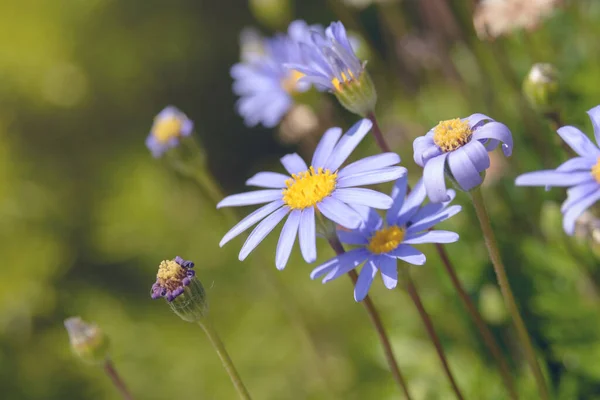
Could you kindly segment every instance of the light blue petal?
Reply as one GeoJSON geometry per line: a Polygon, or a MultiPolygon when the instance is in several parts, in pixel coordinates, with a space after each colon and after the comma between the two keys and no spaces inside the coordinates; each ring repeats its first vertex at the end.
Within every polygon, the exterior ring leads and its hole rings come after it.
{"type": "Polygon", "coordinates": [[[427,135],[416,138],[413,142],[413,157],[416,164],[423,167],[427,164],[429,160],[442,154],[444,154],[438,146],[434,143],[432,135],[427,134],[427,135]]]}
{"type": "Polygon", "coordinates": [[[407,172],[406,168],[402,167],[388,167],[380,169],[348,176],[338,179],[336,187],[341,188],[352,187],[354,186],[369,185],[392,181],[396,180],[405,175],[407,172]]]}
{"type": "Polygon", "coordinates": [[[358,174],[391,166],[400,162],[400,157],[395,153],[390,152],[371,156],[370,156],[354,162],[341,169],[338,175],[338,179],[348,176],[358,174]]]}
{"type": "Polygon", "coordinates": [[[563,223],[563,227],[565,231],[568,235],[573,235],[574,233],[577,218],[588,208],[590,207],[600,199],[600,189],[583,198],[578,202],[572,205],[564,212],[563,223]]]}
{"type": "Polygon", "coordinates": [[[301,251],[304,259],[307,263],[313,263],[316,259],[316,239],[315,216],[315,212],[313,206],[302,210],[299,229],[299,239],[301,251]]]}
{"type": "Polygon", "coordinates": [[[232,195],[226,197],[217,204],[217,209],[224,207],[231,207],[253,205],[260,204],[282,199],[282,190],[258,190],[255,191],[232,195]]]}
{"type": "Polygon", "coordinates": [[[596,106],[588,111],[587,112],[591,120],[593,127],[596,142],[600,147],[600,106],[596,106]]]}
{"type": "Polygon", "coordinates": [[[341,276],[346,274],[351,270],[357,267],[369,257],[369,254],[367,250],[363,248],[359,248],[351,250],[336,257],[337,262],[334,269],[330,270],[327,276],[323,279],[323,283],[326,283],[341,276]]]}
{"type": "Polygon", "coordinates": [[[596,162],[596,158],[584,157],[575,157],[565,162],[555,169],[558,172],[564,172],[585,171],[590,171],[593,166],[596,162]]]}
{"type": "Polygon", "coordinates": [[[407,234],[406,238],[403,241],[404,244],[413,244],[436,243],[453,243],[459,240],[459,235],[453,232],[440,230],[435,230],[419,233],[407,234]]]}
{"type": "Polygon", "coordinates": [[[384,284],[387,289],[393,289],[397,286],[398,278],[398,272],[397,261],[395,258],[384,255],[379,257],[376,261],[379,271],[380,269],[382,279],[384,284]]]}
{"type": "Polygon", "coordinates": [[[590,195],[597,190],[600,189],[600,185],[594,180],[593,182],[577,185],[567,190],[568,197],[563,203],[561,207],[561,212],[565,212],[569,208],[584,198],[590,195]]]}
{"type": "Polygon", "coordinates": [[[367,295],[373,281],[377,273],[377,269],[371,258],[365,264],[362,269],[359,275],[354,291],[354,297],[357,302],[362,301],[367,295]]]}
{"type": "Polygon", "coordinates": [[[394,223],[399,226],[404,226],[407,222],[411,220],[413,216],[417,213],[426,197],[426,191],[424,186],[424,182],[421,178],[417,183],[413,189],[407,197],[394,223]]]}
{"type": "Polygon", "coordinates": [[[256,210],[247,216],[238,223],[226,233],[218,245],[221,247],[234,238],[245,231],[252,226],[276,210],[284,205],[284,202],[280,200],[277,200],[262,207],[256,210]]]}
{"type": "Polygon", "coordinates": [[[537,171],[523,174],[516,178],[515,183],[518,186],[540,186],[563,187],[568,187],[592,181],[594,180],[590,172],[557,172],[554,170],[545,170],[541,171],[537,171]]]}
{"type": "Polygon", "coordinates": [[[368,244],[369,240],[364,234],[359,231],[351,231],[339,229],[337,231],[337,235],[340,241],[345,244],[354,245],[364,245],[368,244]]]}
{"type": "Polygon", "coordinates": [[[572,126],[565,126],[558,129],[557,132],[561,137],[577,154],[581,156],[594,157],[600,157],[600,149],[597,148],[585,134],[578,129],[572,126]]]}
{"type": "MultiPolygon", "coordinates": [[[[407,175],[404,176],[395,181],[394,185],[392,189],[391,196],[393,203],[392,207],[387,211],[386,216],[386,221],[388,225],[394,225],[397,220],[405,200],[408,184],[407,175]]],[[[422,185],[421,179],[417,185],[422,185]]]]}
{"type": "Polygon", "coordinates": [[[447,193],[450,198],[448,201],[441,203],[429,203],[420,208],[410,219],[413,223],[419,222],[424,219],[433,216],[445,208],[455,199],[456,193],[453,189],[448,189],[447,193]]]}
{"type": "Polygon", "coordinates": [[[367,134],[372,126],[372,122],[368,119],[362,119],[350,128],[346,134],[344,134],[334,149],[331,156],[325,164],[326,168],[332,171],[337,170],[367,134]]]}
{"type": "Polygon", "coordinates": [[[358,230],[362,232],[365,235],[370,236],[372,231],[380,229],[383,225],[383,221],[381,217],[378,212],[374,209],[370,207],[356,204],[350,204],[350,207],[357,211],[361,218],[363,222],[358,230]]]}
{"type": "Polygon", "coordinates": [[[487,121],[494,121],[494,120],[486,115],[479,113],[475,113],[465,119],[469,122],[469,125],[471,129],[478,128],[478,124],[479,125],[487,121]]]}
{"type": "Polygon", "coordinates": [[[342,134],[342,128],[335,127],[327,130],[324,134],[316,148],[313,157],[311,165],[316,168],[323,167],[328,159],[331,155],[336,144],[340,138],[342,134]]]}
{"type": "Polygon", "coordinates": [[[469,157],[464,146],[450,153],[448,157],[448,166],[455,180],[463,190],[468,191],[480,185],[483,180],[478,170],[469,157]]]}
{"type": "Polygon", "coordinates": [[[276,266],[278,270],[283,270],[288,262],[297,234],[300,221],[300,210],[292,210],[281,232],[276,250],[276,266]]]}
{"type": "Polygon", "coordinates": [[[246,185],[251,186],[263,187],[268,188],[285,188],[286,186],[285,182],[291,177],[279,173],[273,172],[259,172],[250,178],[246,181],[246,185]]]}
{"type": "Polygon", "coordinates": [[[389,196],[371,189],[361,188],[343,188],[341,189],[337,189],[330,195],[333,197],[347,204],[356,204],[370,207],[378,209],[386,209],[390,208],[392,204],[392,200],[389,196]]]}
{"type": "Polygon", "coordinates": [[[508,157],[512,154],[513,142],[512,134],[506,125],[498,122],[490,122],[477,129],[473,132],[471,143],[481,140],[486,140],[490,139],[502,142],[502,148],[504,155],[508,157]]]}
{"type": "MultiPolygon", "coordinates": [[[[411,225],[407,230],[407,234],[415,233],[421,231],[426,230],[442,222],[456,214],[461,211],[462,207],[458,205],[455,205],[442,210],[438,213],[432,214],[427,217],[421,219],[417,222],[411,225]]],[[[414,217],[413,220],[417,220],[414,217]]]]}
{"type": "Polygon", "coordinates": [[[427,195],[432,203],[437,203],[447,201],[448,198],[445,181],[445,164],[446,158],[449,153],[445,153],[428,161],[424,168],[423,175],[423,180],[427,195]]]}
{"type": "Polygon", "coordinates": [[[359,214],[354,210],[342,202],[330,196],[331,197],[327,197],[317,204],[318,209],[320,210],[325,217],[342,226],[349,229],[357,229],[361,224],[362,220],[359,214]]]}
{"type": "Polygon", "coordinates": [[[487,151],[485,147],[480,141],[472,140],[472,141],[463,146],[462,148],[474,166],[475,166],[476,170],[480,172],[488,169],[490,165],[490,159],[487,151]]]}
{"type": "Polygon", "coordinates": [[[308,167],[301,157],[296,153],[292,153],[294,154],[289,154],[281,158],[280,160],[283,165],[290,175],[296,174],[307,171],[308,167]]]}
{"type": "Polygon", "coordinates": [[[249,254],[275,227],[288,213],[291,210],[287,207],[283,207],[265,218],[251,233],[244,244],[239,254],[239,260],[243,261],[249,254]]]}
{"type": "Polygon", "coordinates": [[[413,265],[422,265],[426,262],[426,258],[424,254],[413,247],[409,245],[404,244],[400,244],[395,250],[389,253],[391,255],[403,261],[413,265]]]}

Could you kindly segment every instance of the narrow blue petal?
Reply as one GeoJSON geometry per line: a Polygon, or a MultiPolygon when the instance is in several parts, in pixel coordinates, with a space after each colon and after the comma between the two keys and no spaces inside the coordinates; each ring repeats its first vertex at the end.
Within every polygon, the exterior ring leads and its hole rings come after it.
{"type": "Polygon", "coordinates": [[[362,301],[367,295],[373,281],[377,273],[377,269],[371,258],[365,264],[362,269],[359,275],[354,291],[354,297],[357,302],[362,301]]]}
{"type": "Polygon", "coordinates": [[[504,155],[508,157],[512,154],[513,144],[513,140],[512,135],[510,131],[507,126],[501,123],[493,121],[495,122],[490,122],[475,130],[475,132],[473,133],[471,142],[482,140],[486,140],[490,139],[499,141],[503,143],[502,148],[504,155]]]}
{"type": "Polygon", "coordinates": [[[445,153],[428,161],[424,168],[423,175],[423,180],[427,195],[432,203],[437,203],[447,201],[448,198],[445,181],[445,163],[448,153],[445,153]]]}
{"type": "Polygon", "coordinates": [[[592,167],[596,162],[596,158],[584,157],[575,157],[565,162],[555,169],[558,172],[564,172],[585,171],[591,171],[592,167]]]}
{"type": "Polygon", "coordinates": [[[424,254],[413,247],[409,245],[404,244],[400,244],[395,250],[389,253],[391,255],[403,261],[413,265],[422,265],[426,262],[426,258],[424,254]]]}
{"type": "Polygon", "coordinates": [[[260,204],[282,199],[282,190],[258,190],[255,191],[232,195],[226,197],[217,204],[216,208],[243,206],[260,204]]]}
{"type": "Polygon", "coordinates": [[[238,223],[226,233],[218,245],[221,247],[234,238],[245,231],[252,226],[279,208],[283,206],[284,202],[280,200],[277,200],[262,207],[256,210],[247,216],[238,223]]]}
{"type": "Polygon", "coordinates": [[[338,175],[338,179],[348,176],[358,174],[391,166],[400,162],[400,157],[395,153],[390,152],[371,156],[370,156],[354,162],[341,169],[338,175]]]}
{"type": "Polygon", "coordinates": [[[357,229],[361,224],[362,220],[360,215],[354,210],[342,202],[330,196],[331,197],[327,197],[317,204],[318,209],[320,210],[325,217],[342,226],[349,229],[357,229]]]}
{"type": "Polygon", "coordinates": [[[332,171],[337,170],[367,134],[372,126],[372,122],[367,119],[362,119],[351,127],[346,134],[344,134],[333,150],[332,154],[325,164],[326,168],[332,171]]]}
{"type": "Polygon", "coordinates": [[[456,193],[453,189],[448,189],[447,193],[449,197],[450,197],[448,201],[441,203],[429,203],[420,208],[410,219],[412,223],[419,222],[426,218],[428,218],[441,211],[445,208],[455,199],[456,193]]]}
{"type": "Polygon", "coordinates": [[[554,170],[545,170],[541,171],[537,171],[523,174],[516,178],[515,183],[518,186],[540,186],[563,187],[568,187],[592,181],[594,180],[590,172],[557,172],[554,170]]]}
{"type": "Polygon", "coordinates": [[[435,230],[419,233],[407,234],[406,238],[403,241],[404,244],[413,244],[436,243],[453,243],[459,240],[459,235],[453,232],[440,230],[435,230]]]}
{"type": "Polygon", "coordinates": [[[597,190],[600,189],[600,185],[594,180],[593,182],[577,185],[567,190],[567,198],[563,203],[561,207],[561,212],[565,212],[570,207],[584,198],[590,195],[597,190]]]}
{"type": "Polygon", "coordinates": [[[413,141],[413,157],[416,164],[423,167],[427,164],[429,160],[442,154],[443,153],[438,146],[434,143],[432,135],[428,134],[424,136],[418,137],[413,141]]]}
{"type": "Polygon", "coordinates": [[[352,187],[354,186],[369,185],[392,181],[396,180],[405,175],[407,172],[406,168],[402,167],[388,167],[376,170],[343,177],[343,178],[338,179],[336,187],[341,188],[352,187]]]}
{"type": "Polygon", "coordinates": [[[413,189],[407,197],[394,223],[399,226],[402,226],[412,219],[413,216],[417,213],[426,197],[426,192],[423,180],[421,178],[417,183],[413,189]]]}
{"type": "Polygon", "coordinates": [[[326,283],[343,275],[347,273],[351,270],[357,267],[367,259],[370,255],[366,249],[362,248],[358,248],[349,251],[340,255],[336,259],[337,263],[333,269],[329,271],[328,275],[323,279],[323,283],[326,283]]]}
{"type": "Polygon", "coordinates": [[[600,149],[597,148],[585,134],[578,129],[572,126],[565,126],[558,129],[557,132],[561,137],[578,155],[586,157],[596,157],[600,156],[600,149]]]}
{"type": "Polygon", "coordinates": [[[349,204],[351,208],[355,210],[360,215],[363,222],[358,229],[360,231],[364,234],[370,236],[370,234],[373,230],[377,230],[381,228],[383,224],[383,220],[377,211],[373,208],[367,206],[355,204],[349,204]]]}
{"type": "Polygon", "coordinates": [[[563,223],[563,227],[565,231],[568,235],[573,235],[574,233],[577,218],[588,208],[590,207],[600,199],[600,188],[597,191],[583,198],[578,202],[572,205],[564,212],[563,223]]]}
{"type": "Polygon", "coordinates": [[[438,213],[432,214],[427,217],[418,220],[414,218],[415,221],[419,221],[409,226],[407,230],[407,234],[415,233],[421,231],[426,230],[442,222],[456,214],[461,211],[462,207],[458,205],[455,205],[442,210],[438,213]]]}
{"type": "Polygon", "coordinates": [[[600,147],[600,106],[596,106],[588,111],[587,112],[591,120],[595,137],[596,142],[600,147]]]}
{"type": "Polygon", "coordinates": [[[243,261],[249,254],[275,227],[288,213],[291,210],[287,207],[283,207],[265,218],[251,233],[244,244],[239,254],[239,260],[243,261]]]}
{"type": "Polygon", "coordinates": [[[313,263],[316,259],[316,239],[315,216],[315,211],[313,207],[309,207],[302,210],[299,229],[299,239],[301,251],[304,259],[307,263],[313,263]]]}
{"type": "Polygon", "coordinates": [[[455,180],[463,190],[468,191],[476,187],[482,183],[483,179],[480,174],[480,173],[469,157],[464,146],[450,153],[448,157],[448,166],[455,180]]]}
{"type": "Polygon", "coordinates": [[[323,167],[331,155],[336,144],[340,138],[342,134],[342,129],[335,127],[327,130],[324,134],[316,148],[313,157],[311,165],[316,168],[323,167]]]}
{"type": "MultiPolygon", "coordinates": [[[[391,197],[393,201],[392,207],[387,211],[386,216],[386,221],[388,225],[393,225],[395,224],[404,203],[408,185],[407,175],[404,175],[395,182],[391,193],[391,197]]],[[[422,181],[421,179],[417,185],[422,185],[422,181]]]]}
{"type": "MultiPolygon", "coordinates": [[[[314,268],[310,275],[310,279],[316,279],[330,273],[339,267],[339,255],[314,268]]],[[[343,253],[346,254],[348,253],[343,253]]]]}
{"type": "Polygon", "coordinates": [[[462,148],[474,166],[475,166],[476,170],[480,172],[488,169],[490,165],[490,160],[487,149],[485,147],[480,141],[473,140],[462,147],[462,148]]]}
{"type": "Polygon", "coordinates": [[[370,207],[378,209],[386,209],[390,208],[393,202],[389,196],[371,189],[361,188],[344,188],[340,189],[336,189],[331,195],[333,197],[347,204],[356,204],[370,207]]]}
{"type": "Polygon", "coordinates": [[[386,255],[383,255],[378,258],[376,262],[382,278],[384,284],[386,288],[390,289],[394,289],[397,285],[398,279],[398,271],[397,262],[396,258],[390,257],[386,255]]]}
{"type": "Polygon", "coordinates": [[[291,177],[279,173],[273,172],[259,172],[250,178],[246,181],[246,185],[251,186],[263,187],[268,188],[285,188],[286,186],[285,182],[291,177]]]}
{"type": "Polygon", "coordinates": [[[298,210],[293,210],[290,214],[282,229],[276,250],[276,265],[277,269],[282,270],[284,269],[289,259],[297,234],[300,221],[300,216],[301,212],[298,210]]]}
{"type": "Polygon", "coordinates": [[[308,170],[308,167],[301,157],[296,153],[292,153],[294,154],[289,154],[281,158],[280,160],[282,164],[285,168],[291,175],[300,173],[308,170]]]}
{"type": "Polygon", "coordinates": [[[478,128],[481,124],[486,122],[487,121],[494,121],[494,120],[486,115],[479,113],[475,113],[465,119],[469,122],[470,129],[474,129],[478,128]]]}
{"type": "Polygon", "coordinates": [[[345,244],[354,245],[364,245],[368,244],[369,240],[362,232],[358,231],[351,231],[339,229],[337,231],[337,235],[340,241],[345,244]]]}

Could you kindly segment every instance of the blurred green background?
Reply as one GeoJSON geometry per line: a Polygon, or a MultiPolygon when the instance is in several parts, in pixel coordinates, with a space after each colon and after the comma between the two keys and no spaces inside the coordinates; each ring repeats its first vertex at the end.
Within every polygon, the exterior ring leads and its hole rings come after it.
{"type": "MultiPolygon", "coordinates": [[[[229,69],[239,58],[238,36],[243,27],[256,26],[266,34],[284,30],[293,17],[324,25],[339,19],[364,40],[362,50],[379,91],[378,116],[389,141],[400,154],[414,184],[422,170],[412,162],[412,140],[442,120],[482,112],[509,125],[515,137],[515,152],[509,160],[496,153],[484,187],[509,275],[552,389],[560,399],[600,399],[600,267],[593,240],[585,236],[569,238],[562,231],[559,207],[564,191],[513,187],[516,174],[557,165],[567,157],[549,123],[526,103],[519,88],[533,62],[553,62],[560,71],[563,90],[559,101],[563,120],[592,133],[585,111],[600,103],[600,1],[570,1],[531,31],[516,31],[492,41],[479,40],[473,28],[474,1],[383,1],[357,8],[337,0],[208,1],[1,0],[0,9],[0,252],[4,258],[0,303],[0,398],[4,399],[119,399],[102,369],[81,364],[72,354],[62,320],[73,315],[98,323],[111,339],[113,361],[137,399],[234,399],[235,391],[199,327],[179,320],[162,301],[151,301],[149,294],[160,261],[178,255],[195,261],[197,272],[208,292],[212,317],[252,395],[257,399],[391,399],[399,396],[364,308],[353,301],[351,284],[344,278],[323,286],[307,277],[313,266],[304,265],[296,248],[285,272],[274,269],[274,249],[278,235],[274,232],[244,263],[236,260],[243,238],[219,249],[218,242],[231,225],[190,179],[177,175],[151,156],[143,144],[154,115],[169,103],[178,106],[193,119],[206,153],[207,167],[227,193],[243,190],[243,181],[260,169],[281,169],[276,159],[297,149],[307,156],[318,139],[309,135],[288,140],[280,130],[246,129],[235,112],[229,69]]],[[[496,367],[457,297],[432,248],[425,248],[429,263],[412,274],[441,338],[458,381],[467,399],[506,399],[496,367]]],[[[456,201],[464,211],[443,226],[460,233],[461,241],[447,247],[465,285],[504,348],[524,399],[537,399],[537,393],[506,314],[468,197],[460,192],[456,201]]],[[[387,291],[378,280],[371,290],[415,399],[445,399],[453,396],[412,303],[403,290],[387,291]]],[[[346,127],[356,121],[326,94],[310,103],[322,131],[332,123],[346,127]]],[[[355,159],[378,151],[370,137],[354,155],[355,159]]],[[[334,255],[323,241],[319,249],[319,262],[334,255]]]]}

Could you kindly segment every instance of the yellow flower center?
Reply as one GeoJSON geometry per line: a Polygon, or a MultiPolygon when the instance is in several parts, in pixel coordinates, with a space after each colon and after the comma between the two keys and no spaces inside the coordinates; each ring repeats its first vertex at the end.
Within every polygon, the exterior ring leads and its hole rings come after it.
{"type": "Polygon", "coordinates": [[[164,143],[170,140],[170,139],[179,137],[182,127],[183,123],[179,117],[172,116],[167,118],[163,118],[156,120],[154,126],[152,130],[153,135],[159,142],[164,143]]]}
{"type": "Polygon", "coordinates": [[[404,238],[405,234],[405,230],[395,225],[378,230],[371,238],[367,247],[370,252],[376,254],[380,254],[387,253],[397,248],[404,238]]]}
{"type": "Polygon", "coordinates": [[[592,175],[596,181],[596,182],[600,183],[600,157],[599,157],[596,164],[592,167],[591,171],[592,175]]]}
{"type": "Polygon", "coordinates": [[[281,85],[282,87],[287,93],[292,94],[296,91],[298,82],[301,78],[305,76],[306,75],[296,70],[291,70],[287,77],[282,80],[281,85]]]}
{"type": "Polygon", "coordinates": [[[181,283],[187,275],[185,268],[184,268],[176,262],[172,260],[163,260],[159,266],[159,269],[157,275],[157,280],[161,287],[164,287],[170,290],[173,290],[181,285],[181,283]]]}
{"type": "Polygon", "coordinates": [[[468,121],[463,121],[458,118],[449,120],[441,121],[434,129],[434,135],[433,139],[435,144],[445,152],[448,152],[456,150],[470,141],[472,134],[468,121]]]}
{"type": "Polygon", "coordinates": [[[350,83],[355,80],[358,82],[359,81],[350,70],[346,70],[347,74],[344,72],[341,73],[342,81],[341,81],[336,77],[334,77],[331,81],[337,92],[342,92],[344,89],[344,85],[350,83]]]}
{"type": "Polygon", "coordinates": [[[286,182],[287,189],[283,189],[283,200],[291,209],[302,209],[314,206],[332,193],[336,187],[337,173],[333,173],[329,170],[324,170],[321,168],[315,171],[314,167],[310,167],[310,169],[301,173],[292,175],[286,182]]]}

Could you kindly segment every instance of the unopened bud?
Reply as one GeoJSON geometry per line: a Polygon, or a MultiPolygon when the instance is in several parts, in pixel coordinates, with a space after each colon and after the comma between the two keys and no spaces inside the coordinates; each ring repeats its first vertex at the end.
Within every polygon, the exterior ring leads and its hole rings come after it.
{"type": "Polygon", "coordinates": [[[67,330],[72,348],[75,354],[84,361],[91,364],[102,364],[108,358],[109,343],[108,339],[97,325],[87,323],[79,317],[70,317],[63,322],[67,330]]]}
{"type": "Polygon", "coordinates": [[[290,0],[250,0],[249,4],[252,12],[256,19],[270,28],[280,29],[286,26],[292,20],[292,4],[290,0]]]}
{"type": "Polygon", "coordinates": [[[533,108],[542,113],[550,113],[555,112],[558,107],[557,103],[559,95],[559,81],[558,72],[553,65],[546,63],[538,63],[533,65],[531,69],[523,83],[523,93],[533,108]]]}
{"type": "Polygon", "coordinates": [[[350,111],[362,117],[366,117],[370,113],[374,111],[377,100],[377,95],[375,87],[370,76],[363,66],[363,70],[358,78],[349,80],[345,82],[336,84],[334,93],[340,104],[350,111]]]}

